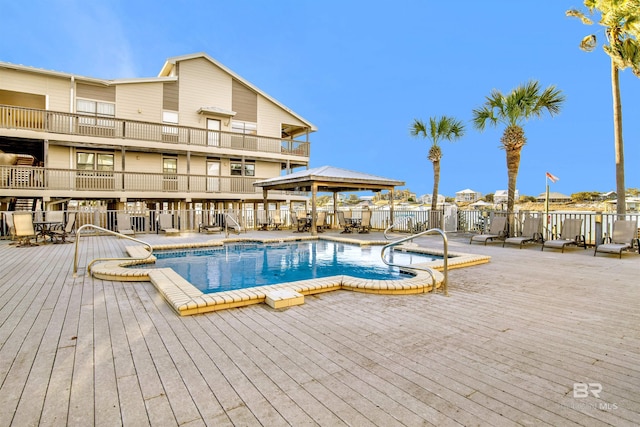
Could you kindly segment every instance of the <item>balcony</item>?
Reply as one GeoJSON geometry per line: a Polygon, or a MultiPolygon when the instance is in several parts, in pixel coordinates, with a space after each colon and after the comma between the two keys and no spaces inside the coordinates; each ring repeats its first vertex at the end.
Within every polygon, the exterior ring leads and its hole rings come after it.
{"type": "MultiPolygon", "coordinates": [[[[0,187],[5,195],[16,197],[26,194],[46,195],[52,197],[125,197],[134,198],[147,197],[184,198],[188,196],[196,198],[214,198],[218,195],[230,195],[251,194],[261,199],[263,189],[252,186],[254,182],[266,178],[249,177],[197,175],[111,171],[94,171],[21,166],[0,166],[0,187]]],[[[287,192],[287,194],[306,195],[306,193],[297,193],[287,192]]]]}
{"type": "Polygon", "coordinates": [[[144,141],[158,142],[173,146],[182,144],[199,147],[216,147],[233,150],[280,154],[301,157],[309,157],[309,142],[289,140],[256,135],[249,135],[181,126],[169,126],[165,124],[82,115],[4,105],[0,105],[0,128],[13,129],[21,129],[46,133],[144,141]]]}

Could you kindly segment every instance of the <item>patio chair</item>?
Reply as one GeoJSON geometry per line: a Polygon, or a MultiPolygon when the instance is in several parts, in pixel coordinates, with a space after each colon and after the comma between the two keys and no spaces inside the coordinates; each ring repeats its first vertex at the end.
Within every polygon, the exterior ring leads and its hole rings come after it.
{"type": "Polygon", "coordinates": [[[317,231],[319,232],[323,232],[324,226],[325,228],[326,218],[326,213],[325,211],[321,211],[317,213],[316,222],[317,231]]]}
{"type": "Polygon", "coordinates": [[[503,247],[507,244],[518,244],[520,249],[521,249],[524,244],[535,241],[542,241],[542,235],[540,231],[541,219],[540,217],[526,217],[524,221],[523,228],[521,235],[516,237],[512,237],[506,238],[503,242],[503,247]]]}
{"type": "Polygon", "coordinates": [[[14,212],[12,215],[14,232],[14,236],[18,239],[17,247],[33,246],[38,245],[31,242],[31,239],[36,239],[37,237],[34,226],[32,214],[29,212],[14,212]]]}
{"type": "Polygon", "coordinates": [[[618,220],[614,222],[613,227],[612,235],[609,243],[605,243],[597,246],[594,251],[594,257],[598,252],[613,253],[617,253],[621,259],[622,251],[633,247],[635,241],[640,247],[640,240],[638,237],[637,221],[627,220],[618,220]]]}
{"type": "Polygon", "coordinates": [[[291,214],[292,226],[296,227],[296,231],[293,232],[305,232],[309,230],[309,225],[306,217],[304,218],[299,218],[296,212],[292,212],[291,214]]]}
{"type": "Polygon", "coordinates": [[[75,226],[76,213],[74,212],[68,214],[67,222],[64,229],[51,229],[48,233],[53,243],[71,243],[66,240],[68,236],[73,234],[73,230],[75,226]]]}
{"type": "Polygon", "coordinates": [[[586,249],[585,235],[581,234],[583,219],[577,218],[567,218],[562,222],[561,231],[559,238],[554,239],[544,242],[541,249],[542,251],[546,248],[561,249],[561,253],[563,253],[566,246],[571,245],[582,246],[586,249]]]}
{"type": "Polygon", "coordinates": [[[175,235],[180,233],[179,229],[173,228],[173,214],[160,214],[158,217],[158,230],[163,232],[168,235],[175,235]]]}
{"type": "Polygon", "coordinates": [[[342,211],[338,211],[337,213],[339,225],[343,228],[343,230],[340,234],[348,233],[352,233],[352,225],[351,223],[346,221],[345,217],[345,213],[342,211]]]}
{"type": "Polygon", "coordinates": [[[280,230],[280,226],[282,225],[282,221],[280,212],[278,211],[274,213],[272,218],[271,221],[271,225],[273,226],[273,230],[280,230]]]}
{"type": "Polygon", "coordinates": [[[268,216],[268,212],[263,210],[264,211],[258,211],[257,214],[257,226],[258,224],[260,230],[267,230],[269,225],[270,225],[270,221],[268,216]]]}
{"type": "Polygon", "coordinates": [[[359,227],[359,233],[368,233],[371,228],[371,211],[367,210],[363,210],[361,220],[359,227]]]}
{"type": "Polygon", "coordinates": [[[488,241],[492,241],[495,239],[502,239],[506,238],[507,216],[497,216],[492,219],[488,233],[486,234],[473,235],[470,240],[469,244],[475,241],[479,241],[484,243],[485,246],[488,241]]]}
{"type": "Polygon", "coordinates": [[[131,220],[129,214],[123,213],[117,213],[117,232],[124,235],[135,235],[135,231],[133,229],[131,225],[131,220]]]}

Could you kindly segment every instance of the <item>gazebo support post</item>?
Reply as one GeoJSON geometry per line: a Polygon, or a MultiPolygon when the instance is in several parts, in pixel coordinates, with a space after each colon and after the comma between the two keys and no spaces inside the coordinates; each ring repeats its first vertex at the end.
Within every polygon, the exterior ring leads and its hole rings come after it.
{"type": "MultiPolygon", "coordinates": [[[[268,190],[265,188],[263,188],[263,206],[265,218],[265,224],[266,224],[268,224],[268,190]]],[[[265,225],[265,229],[268,227],[265,225]]]]}
{"type": "Polygon", "coordinates": [[[332,224],[331,229],[337,228],[337,214],[338,210],[337,201],[338,197],[337,196],[338,192],[334,191],[333,194],[333,202],[334,212],[332,220],[332,224]]]}
{"type": "Polygon", "coordinates": [[[394,187],[391,187],[390,190],[390,224],[388,225],[393,225],[394,223],[394,187]]]}
{"type": "Polygon", "coordinates": [[[311,187],[312,192],[311,207],[311,235],[313,236],[317,236],[316,210],[317,205],[316,204],[317,191],[318,187],[317,183],[314,182],[311,187]]]}

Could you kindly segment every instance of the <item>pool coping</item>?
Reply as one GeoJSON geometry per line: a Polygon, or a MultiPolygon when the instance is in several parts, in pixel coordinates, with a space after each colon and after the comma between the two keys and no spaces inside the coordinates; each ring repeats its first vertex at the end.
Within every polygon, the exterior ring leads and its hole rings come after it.
{"type": "MultiPolygon", "coordinates": [[[[255,304],[264,303],[269,291],[290,290],[306,296],[341,289],[360,292],[382,294],[414,294],[430,292],[433,287],[433,279],[428,272],[415,270],[415,277],[393,280],[373,280],[344,275],[325,277],[209,294],[205,294],[182,277],[171,268],[148,268],[130,269],[126,266],[155,263],[155,255],[143,260],[139,260],[149,255],[144,246],[126,246],[126,251],[133,259],[99,262],[93,265],[90,272],[94,277],[105,280],[122,281],[150,281],[174,310],[181,316],[203,313],[255,304]]],[[[368,246],[386,245],[391,242],[386,240],[362,240],[344,237],[322,236],[302,236],[266,239],[237,237],[205,242],[152,245],[153,251],[177,249],[190,249],[222,246],[227,243],[243,242],[276,243],[313,240],[324,240],[368,246]]],[[[448,269],[452,269],[487,263],[491,257],[487,256],[449,251],[448,269]]],[[[440,271],[445,263],[442,259],[425,263],[412,264],[417,267],[427,267],[433,271],[437,289],[442,286],[444,276],[440,271]]],[[[414,244],[397,245],[396,250],[442,256],[443,250],[420,247],[414,244]]]]}

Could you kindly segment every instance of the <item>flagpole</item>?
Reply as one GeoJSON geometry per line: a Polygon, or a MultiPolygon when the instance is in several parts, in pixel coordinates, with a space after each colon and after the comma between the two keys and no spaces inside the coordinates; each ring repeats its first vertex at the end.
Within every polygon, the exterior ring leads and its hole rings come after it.
{"type": "Polygon", "coordinates": [[[545,224],[546,236],[547,240],[550,240],[549,227],[549,185],[548,180],[549,180],[548,176],[545,175],[546,181],[545,206],[545,224]]]}

